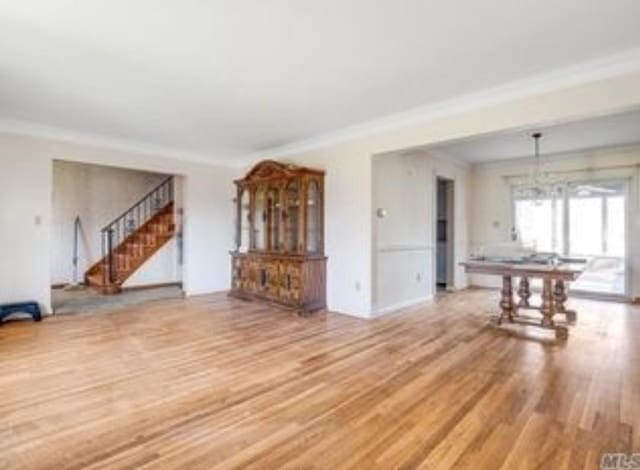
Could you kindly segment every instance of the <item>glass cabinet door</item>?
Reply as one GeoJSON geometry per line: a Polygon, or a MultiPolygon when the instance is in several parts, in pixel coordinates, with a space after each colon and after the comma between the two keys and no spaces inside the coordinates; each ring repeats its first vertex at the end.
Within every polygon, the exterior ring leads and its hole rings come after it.
{"type": "Polygon", "coordinates": [[[268,240],[268,249],[276,251],[280,249],[280,222],[281,218],[280,197],[280,192],[278,188],[273,188],[268,191],[267,206],[267,220],[269,237],[268,240]]]}
{"type": "Polygon", "coordinates": [[[306,250],[309,253],[320,253],[322,249],[322,242],[321,238],[322,234],[321,205],[321,197],[319,185],[316,180],[311,180],[308,185],[306,203],[307,224],[306,241],[307,245],[306,250]]]}
{"type": "Polygon", "coordinates": [[[238,239],[238,250],[241,252],[247,252],[250,245],[250,200],[249,191],[245,189],[246,190],[242,190],[239,202],[238,239]]]}
{"type": "Polygon", "coordinates": [[[253,245],[255,250],[264,250],[265,248],[266,229],[265,225],[266,213],[266,192],[264,188],[260,188],[256,191],[253,218],[253,245]]]}
{"type": "Polygon", "coordinates": [[[286,218],[285,241],[285,248],[287,252],[297,252],[299,238],[298,235],[300,216],[300,207],[299,186],[297,181],[290,181],[286,189],[285,199],[286,203],[286,218]]]}

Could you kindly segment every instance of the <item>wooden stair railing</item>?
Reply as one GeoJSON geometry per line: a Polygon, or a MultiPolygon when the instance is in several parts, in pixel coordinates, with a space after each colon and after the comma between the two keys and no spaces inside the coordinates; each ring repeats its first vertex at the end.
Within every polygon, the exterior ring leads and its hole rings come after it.
{"type": "Polygon", "coordinates": [[[173,177],[169,177],[147,194],[135,204],[101,230],[102,244],[102,258],[87,270],[85,274],[85,284],[97,288],[104,294],[120,293],[122,284],[150,258],[175,235],[174,204],[174,194],[173,177]]]}

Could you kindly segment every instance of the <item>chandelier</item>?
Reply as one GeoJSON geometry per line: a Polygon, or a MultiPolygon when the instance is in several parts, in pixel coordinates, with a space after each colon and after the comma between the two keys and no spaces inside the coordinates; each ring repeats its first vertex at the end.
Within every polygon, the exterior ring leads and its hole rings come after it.
{"type": "Polygon", "coordinates": [[[549,197],[553,192],[553,185],[549,178],[549,174],[543,170],[540,154],[540,140],[543,135],[539,131],[532,134],[534,141],[535,156],[533,165],[527,186],[527,190],[536,202],[540,202],[540,200],[549,197]]]}

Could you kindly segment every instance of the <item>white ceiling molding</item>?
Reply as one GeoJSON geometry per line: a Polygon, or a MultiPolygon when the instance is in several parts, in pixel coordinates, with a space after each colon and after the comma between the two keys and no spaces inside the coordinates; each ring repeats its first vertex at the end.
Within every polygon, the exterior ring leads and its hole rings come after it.
{"type": "Polygon", "coordinates": [[[83,132],[33,122],[0,118],[0,133],[12,134],[43,138],[115,150],[228,167],[241,168],[265,156],[283,156],[324,147],[391,130],[414,125],[484,107],[526,97],[640,71],[640,49],[633,49],[601,59],[559,69],[506,84],[395,114],[281,146],[242,154],[235,151],[216,151],[216,155],[199,153],[184,149],[161,146],[147,142],[134,141],[95,133],[83,132]]]}
{"type": "Polygon", "coordinates": [[[266,149],[252,155],[255,160],[267,155],[275,156],[292,154],[329,146],[383,132],[426,122],[436,119],[496,104],[584,84],[618,76],[622,76],[640,71],[640,49],[633,49],[597,60],[587,62],[494,87],[414,109],[320,135],[282,146],[266,149]]]}
{"type": "Polygon", "coordinates": [[[230,167],[242,167],[248,156],[242,156],[230,159],[227,153],[222,156],[215,156],[200,154],[185,150],[160,146],[148,143],[138,142],[92,133],[88,133],[65,129],[24,121],[0,118],[0,133],[47,139],[63,142],[94,147],[178,160],[183,160],[211,165],[230,167]]]}

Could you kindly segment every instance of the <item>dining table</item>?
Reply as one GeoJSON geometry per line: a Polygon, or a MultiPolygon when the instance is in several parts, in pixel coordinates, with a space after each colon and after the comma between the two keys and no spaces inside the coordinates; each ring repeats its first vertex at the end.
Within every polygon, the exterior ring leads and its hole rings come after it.
{"type": "Polygon", "coordinates": [[[499,276],[503,280],[499,305],[500,313],[496,320],[498,325],[505,323],[517,323],[539,327],[555,331],[556,338],[564,340],[568,338],[569,331],[566,325],[577,322],[577,311],[566,308],[566,303],[569,297],[568,284],[577,280],[584,270],[586,260],[554,257],[541,259],[534,257],[506,259],[492,256],[491,258],[476,258],[460,263],[467,273],[499,276]],[[540,279],[542,283],[541,303],[537,305],[532,304],[531,280],[540,279]],[[525,309],[538,311],[542,317],[532,317],[524,313],[525,309]],[[558,324],[558,316],[564,317],[564,324],[558,324]],[[515,300],[514,289],[519,299],[515,300]],[[517,287],[514,280],[518,281],[517,287]]]}

